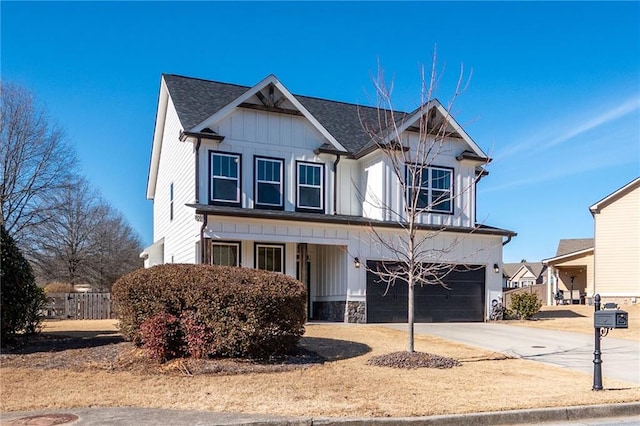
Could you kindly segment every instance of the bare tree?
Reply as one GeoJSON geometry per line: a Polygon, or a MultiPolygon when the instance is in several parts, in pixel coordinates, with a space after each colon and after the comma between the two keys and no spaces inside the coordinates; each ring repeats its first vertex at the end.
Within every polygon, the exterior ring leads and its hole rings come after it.
{"type": "Polygon", "coordinates": [[[114,282],[122,275],[143,266],[143,262],[139,256],[142,249],[142,244],[139,237],[120,212],[107,205],[107,213],[97,225],[91,235],[92,246],[90,269],[88,278],[92,285],[101,290],[110,290],[114,282]]]}
{"type": "Polygon", "coordinates": [[[51,203],[58,191],[67,188],[74,173],[76,162],[74,151],[65,143],[63,131],[51,123],[44,109],[35,104],[32,94],[20,87],[6,82],[0,82],[0,158],[2,178],[0,185],[0,207],[1,219],[7,231],[16,241],[22,247],[32,228],[48,220],[56,206],[51,203]]]}
{"type": "Polygon", "coordinates": [[[76,284],[89,284],[100,290],[109,290],[114,281],[121,275],[142,266],[139,256],[141,249],[140,239],[120,213],[112,207],[83,179],[77,179],[71,188],[62,191],[54,201],[59,206],[47,223],[34,228],[33,233],[38,243],[32,254],[32,259],[36,266],[36,272],[39,281],[44,282],[55,280],[76,284]]]}
{"type": "Polygon", "coordinates": [[[91,190],[86,180],[78,178],[72,186],[63,190],[51,199],[53,204],[57,205],[48,221],[40,226],[33,227],[32,234],[38,243],[31,252],[32,261],[36,264],[37,275],[45,280],[59,280],[73,284],[77,284],[85,280],[90,266],[90,255],[93,249],[94,242],[91,237],[94,230],[107,214],[106,208],[102,206],[96,192],[91,190]]]}
{"type": "Polygon", "coordinates": [[[433,243],[444,233],[451,229],[456,210],[455,204],[471,203],[465,195],[471,192],[482,169],[481,161],[489,159],[481,159],[469,182],[453,190],[453,172],[442,168],[434,167],[442,154],[451,154],[451,138],[458,130],[452,116],[452,109],[457,98],[465,90],[469,80],[465,80],[463,67],[450,102],[445,106],[433,98],[438,81],[435,52],[429,76],[422,71],[421,75],[422,87],[419,107],[411,113],[396,112],[392,100],[393,85],[386,82],[381,68],[373,80],[377,101],[376,118],[361,116],[362,127],[367,131],[372,145],[380,151],[393,178],[399,185],[396,201],[370,194],[362,195],[364,206],[384,212],[385,220],[391,220],[399,224],[401,231],[397,233],[386,232],[384,228],[371,226],[370,231],[373,243],[391,255],[391,260],[368,270],[377,276],[378,282],[388,287],[404,281],[408,286],[408,338],[407,351],[414,352],[414,302],[415,286],[434,285],[446,286],[446,277],[457,268],[448,256],[465,238],[449,232],[450,237],[440,239],[438,244],[433,243]],[[447,213],[449,220],[433,223],[424,223],[424,217],[442,212],[447,213]]]}

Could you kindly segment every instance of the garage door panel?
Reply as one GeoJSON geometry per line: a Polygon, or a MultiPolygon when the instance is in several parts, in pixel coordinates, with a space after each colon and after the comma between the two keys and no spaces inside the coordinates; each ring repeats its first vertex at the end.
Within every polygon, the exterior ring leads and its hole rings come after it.
{"type": "MultiPolygon", "coordinates": [[[[458,270],[452,271],[444,280],[448,288],[438,285],[415,286],[414,313],[415,322],[460,322],[483,321],[484,317],[485,272],[484,267],[477,267],[470,269],[463,267],[458,270]]],[[[387,289],[386,284],[382,284],[377,276],[373,272],[367,271],[367,322],[373,323],[392,322],[407,322],[408,286],[403,280],[397,280],[395,284],[387,289]]]]}

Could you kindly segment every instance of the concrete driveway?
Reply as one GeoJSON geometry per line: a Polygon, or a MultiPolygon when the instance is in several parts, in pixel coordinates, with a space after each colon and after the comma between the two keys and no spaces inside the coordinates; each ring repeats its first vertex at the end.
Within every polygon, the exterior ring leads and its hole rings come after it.
{"type": "MultiPolygon", "coordinates": [[[[421,323],[414,326],[416,334],[430,335],[502,353],[511,356],[555,365],[593,375],[594,335],[524,327],[512,326],[496,323],[421,323]]],[[[640,342],[615,338],[615,330],[611,330],[608,336],[601,339],[603,385],[606,390],[606,378],[612,378],[640,384],[640,342]]],[[[384,324],[388,327],[403,330],[407,329],[407,324],[384,324]]]]}

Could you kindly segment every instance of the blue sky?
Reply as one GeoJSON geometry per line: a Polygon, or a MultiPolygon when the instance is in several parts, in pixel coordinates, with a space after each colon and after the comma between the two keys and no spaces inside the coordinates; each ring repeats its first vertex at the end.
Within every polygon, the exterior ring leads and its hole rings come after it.
{"type": "Polygon", "coordinates": [[[82,170],[116,208],[123,212],[147,245],[152,242],[152,202],[145,199],[148,168],[161,73],[171,73],[251,86],[273,72],[292,93],[367,104],[378,61],[395,83],[396,108],[410,110],[419,102],[419,65],[429,65],[436,44],[442,78],[437,97],[447,102],[461,67],[473,71],[470,87],[456,104],[457,120],[494,160],[479,187],[477,214],[484,223],[516,231],[519,235],[504,248],[504,262],[534,261],[553,256],[559,239],[593,237],[593,221],[587,207],[640,175],[640,2],[468,2],[303,2],[235,2],[67,2],[1,2],[1,79],[18,83],[33,91],[79,152],[82,170]]]}

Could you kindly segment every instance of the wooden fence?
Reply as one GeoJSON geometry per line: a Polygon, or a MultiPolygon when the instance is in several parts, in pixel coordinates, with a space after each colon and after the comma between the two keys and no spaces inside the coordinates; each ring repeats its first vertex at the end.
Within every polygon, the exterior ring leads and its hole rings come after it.
{"type": "Polygon", "coordinates": [[[547,304],[547,284],[534,284],[536,285],[527,286],[510,290],[503,291],[504,301],[504,305],[507,309],[511,307],[511,300],[512,296],[516,294],[529,293],[536,294],[537,298],[541,301],[543,305],[547,304]]]}
{"type": "Polygon", "coordinates": [[[108,319],[113,318],[113,314],[111,304],[111,293],[49,293],[47,296],[47,304],[45,308],[45,318],[50,319],[108,319]]]}

